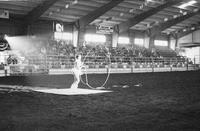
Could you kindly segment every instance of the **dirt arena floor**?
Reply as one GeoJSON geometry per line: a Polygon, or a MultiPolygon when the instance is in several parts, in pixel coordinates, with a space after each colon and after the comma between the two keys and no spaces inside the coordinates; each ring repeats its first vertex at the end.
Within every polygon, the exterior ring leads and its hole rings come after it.
{"type": "MultiPolygon", "coordinates": [[[[124,74],[115,74],[111,75],[106,86],[112,92],[99,94],[81,95],[70,96],[41,93],[33,91],[7,90],[0,88],[0,131],[200,131],[200,71],[192,71],[190,72],[178,72],[156,73],[124,74]]],[[[14,85],[33,86],[42,86],[52,88],[68,88],[73,79],[72,75],[52,76],[47,76],[13,76],[2,78],[0,78],[0,84],[5,85],[10,84],[14,85]]],[[[89,75],[89,79],[92,86],[99,86],[104,80],[106,75],[89,75]]],[[[86,88],[82,83],[79,87],[86,88]]]]}

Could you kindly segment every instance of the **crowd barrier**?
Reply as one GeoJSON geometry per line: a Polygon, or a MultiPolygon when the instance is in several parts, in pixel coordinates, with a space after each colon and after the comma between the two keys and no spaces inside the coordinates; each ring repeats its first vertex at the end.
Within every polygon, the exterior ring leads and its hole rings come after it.
{"type": "MultiPolygon", "coordinates": [[[[108,65],[120,68],[126,66],[135,66],[136,68],[139,66],[144,66],[142,67],[148,66],[146,67],[152,66],[156,67],[157,66],[177,66],[177,67],[185,65],[189,63],[189,60],[185,58],[176,57],[174,58],[165,58],[145,57],[126,57],[120,56],[116,57],[112,56],[87,56],[82,58],[82,60],[84,64],[89,66],[89,68],[105,68],[105,66],[109,66],[108,65]]],[[[40,66],[40,68],[52,69],[67,68],[72,68],[73,66],[74,61],[74,57],[62,56],[55,56],[48,55],[50,56],[45,56],[40,58],[33,56],[31,56],[28,60],[28,65],[35,65],[40,66]]]]}
{"type": "MultiPolygon", "coordinates": [[[[144,57],[124,57],[104,56],[84,56],[82,60],[85,65],[87,69],[87,73],[124,73],[145,72],[154,72],[175,71],[181,71],[194,70],[199,69],[199,66],[193,63],[192,62],[191,64],[189,59],[177,57],[173,58],[166,58],[144,57]]],[[[6,68],[4,72],[7,73],[4,75],[11,75],[44,74],[72,74],[71,69],[73,68],[74,58],[74,57],[65,56],[47,55],[49,56],[44,56],[40,57],[36,56],[30,56],[28,59],[28,63],[24,64],[20,64],[10,65],[6,68]]]]}

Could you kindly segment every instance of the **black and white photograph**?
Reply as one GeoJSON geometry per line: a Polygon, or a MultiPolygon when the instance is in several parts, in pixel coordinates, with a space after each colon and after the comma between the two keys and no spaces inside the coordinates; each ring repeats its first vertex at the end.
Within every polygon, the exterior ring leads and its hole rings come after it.
{"type": "Polygon", "coordinates": [[[0,131],[200,131],[200,0],[0,0],[0,131]]]}

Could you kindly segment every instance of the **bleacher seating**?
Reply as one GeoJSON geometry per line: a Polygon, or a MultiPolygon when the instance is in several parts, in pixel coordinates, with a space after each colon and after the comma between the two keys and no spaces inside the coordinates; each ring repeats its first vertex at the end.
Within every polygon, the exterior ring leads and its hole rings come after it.
{"type": "Polygon", "coordinates": [[[46,48],[46,52],[40,52],[40,49],[38,49],[38,52],[32,52],[24,55],[27,61],[27,64],[31,65],[35,65],[44,69],[62,69],[69,68],[67,69],[73,68],[74,61],[74,57],[76,53],[83,55],[83,60],[84,64],[90,68],[106,68],[109,63],[111,68],[119,68],[124,69],[132,67],[135,68],[155,68],[175,66],[177,67],[186,66],[186,59],[184,58],[177,57],[175,52],[167,48],[156,48],[155,52],[153,52],[149,49],[142,47],[136,46],[127,48],[123,47],[109,48],[99,44],[94,44],[95,46],[87,45],[80,47],[75,48],[68,42],[53,41],[53,40],[48,43],[46,48]],[[109,57],[107,57],[110,56],[110,60],[109,57]]]}
{"type": "Polygon", "coordinates": [[[164,47],[166,48],[161,47],[163,48],[159,47],[159,49],[157,46],[156,50],[157,54],[162,57],[176,57],[177,55],[175,51],[171,49],[164,47]]]}

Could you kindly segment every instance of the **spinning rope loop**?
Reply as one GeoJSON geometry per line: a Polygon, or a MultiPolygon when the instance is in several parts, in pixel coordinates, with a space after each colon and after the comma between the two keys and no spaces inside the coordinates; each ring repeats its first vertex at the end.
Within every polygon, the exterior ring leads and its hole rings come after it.
{"type": "Polygon", "coordinates": [[[4,50],[8,49],[8,43],[0,43],[0,51],[4,51],[4,50]]]}
{"type": "MultiPolygon", "coordinates": [[[[80,79],[83,84],[88,86],[88,87],[92,89],[96,89],[97,87],[96,88],[90,85],[88,81],[88,75],[86,67],[84,67],[85,74],[84,72],[85,76],[85,80],[86,82],[83,81],[82,76],[80,76],[80,79]]],[[[103,84],[100,86],[98,87],[105,88],[104,86],[105,86],[110,76],[110,70],[108,65],[107,70],[108,68],[107,75],[107,76],[103,84]]],[[[84,58],[83,61],[84,64],[86,60],[86,59],[90,53],[92,51],[90,50],[84,58]]],[[[109,59],[109,63],[111,63],[110,55],[107,56],[108,55],[106,55],[108,59],[109,59]]]]}

